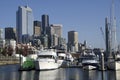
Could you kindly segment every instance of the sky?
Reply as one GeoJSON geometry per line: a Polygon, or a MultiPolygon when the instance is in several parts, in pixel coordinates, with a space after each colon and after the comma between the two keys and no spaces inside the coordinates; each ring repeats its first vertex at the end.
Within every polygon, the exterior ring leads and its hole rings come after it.
{"type": "MultiPolygon", "coordinates": [[[[78,32],[79,42],[82,43],[86,40],[89,46],[99,48],[105,48],[105,42],[104,37],[101,32],[100,29],[101,26],[104,32],[105,24],[105,19],[106,17],[110,18],[110,14],[111,0],[0,0],[0,28],[11,27],[16,27],[16,11],[18,10],[18,6],[23,6],[27,5],[33,10],[34,20],[38,20],[41,21],[41,15],[46,14],[50,15],[49,16],[49,20],[50,24],[61,24],[63,25],[62,30],[63,37],[67,39],[68,31],[72,31],[73,30],[78,32]]],[[[115,11],[117,30],[117,35],[118,43],[120,43],[119,37],[120,37],[119,33],[120,31],[120,0],[115,0],[115,11]]]]}

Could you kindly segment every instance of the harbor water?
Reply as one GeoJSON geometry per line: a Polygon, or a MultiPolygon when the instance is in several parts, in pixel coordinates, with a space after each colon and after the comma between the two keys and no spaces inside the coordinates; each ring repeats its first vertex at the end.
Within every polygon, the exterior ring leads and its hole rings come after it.
{"type": "Polygon", "coordinates": [[[84,70],[80,68],[60,68],[55,70],[41,71],[34,71],[36,70],[28,71],[18,71],[18,69],[19,65],[7,65],[3,66],[0,66],[0,80],[120,80],[120,71],[105,71],[101,72],[103,71],[93,70],[84,70]]]}

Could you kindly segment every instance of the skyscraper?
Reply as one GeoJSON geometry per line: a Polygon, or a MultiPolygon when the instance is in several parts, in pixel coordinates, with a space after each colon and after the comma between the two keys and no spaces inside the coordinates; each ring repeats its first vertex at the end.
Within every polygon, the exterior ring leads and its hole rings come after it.
{"type": "Polygon", "coordinates": [[[78,50],[78,32],[74,31],[69,31],[68,34],[68,46],[70,47],[68,47],[70,51],[74,51],[77,52],[78,50]]]}
{"type": "Polygon", "coordinates": [[[46,34],[46,27],[49,27],[49,16],[44,14],[43,16],[42,14],[42,34],[46,34]]]}
{"type": "Polygon", "coordinates": [[[5,28],[5,39],[9,40],[12,39],[16,40],[16,38],[14,28],[10,27],[6,27],[8,28],[5,28]]]}
{"type": "Polygon", "coordinates": [[[60,24],[53,24],[49,27],[52,27],[54,30],[54,35],[55,33],[58,37],[62,37],[62,25],[60,24]]]}
{"type": "Polygon", "coordinates": [[[39,21],[34,21],[34,36],[36,37],[41,35],[41,22],[39,21]]]}
{"type": "Polygon", "coordinates": [[[22,7],[24,6],[19,6],[18,9],[16,16],[17,17],[16,20],[16,24],[17,38],[17,42],[20,43],[28,43],[31,38],[33,35],[33,18],[32,9],[30,7],[26,6],[22,7]]]}

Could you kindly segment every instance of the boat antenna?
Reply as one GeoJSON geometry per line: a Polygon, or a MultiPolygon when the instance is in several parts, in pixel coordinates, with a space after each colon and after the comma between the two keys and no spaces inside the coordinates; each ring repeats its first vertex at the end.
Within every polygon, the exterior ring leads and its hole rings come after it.
{"type": "Polygon", "coordinates": [[[23,0],[23,1],[26,7],[27,5],[28,7],[28,0],[23,0]]]}

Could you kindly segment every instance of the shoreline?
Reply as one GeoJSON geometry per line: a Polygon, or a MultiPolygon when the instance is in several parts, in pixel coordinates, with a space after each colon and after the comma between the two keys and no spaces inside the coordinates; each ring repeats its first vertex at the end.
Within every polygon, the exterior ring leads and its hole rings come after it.
{"type": "Polygon", "coordinates": [[[19,64],[19,61],[0,61],[0,66],[5,65],[10,65],[19,64]]]}

